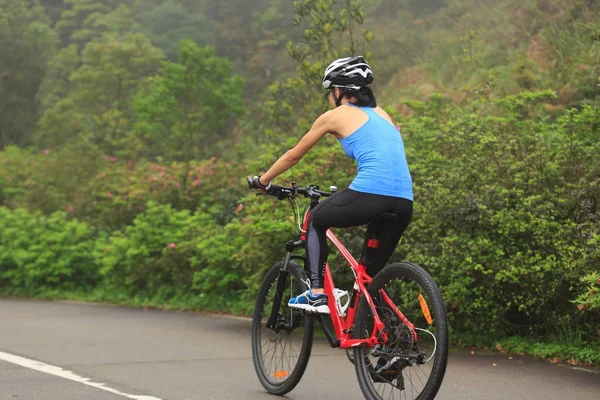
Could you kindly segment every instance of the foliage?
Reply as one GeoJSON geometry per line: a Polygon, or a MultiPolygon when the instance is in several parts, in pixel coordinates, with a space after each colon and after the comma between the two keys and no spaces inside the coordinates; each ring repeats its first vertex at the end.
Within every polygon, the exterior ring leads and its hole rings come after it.
{"type": "Polygon", "coordinates": [[[142,28],[132,20],[132,9],[135,4],[136,0],[64,0],[65,5],[69,5],[68,9],[63,10],[60,17],[55,26],[55,30],[59,35],[64,46],[71,44],[76,44],[80,50],[89,42],[102,37],[103,33],[115,33],[122,34],[128,32],[139,32],[142,28]]]}
{"type": "Polygon", "coordinates": [[[74,210],[70,204],[81,197],[81,193],[95,175],[97,169],[102,163],[103,157],[84,148],[68,147],[56,151],[47,149],[41,150],[25,150],[11,146],[2,153],[0,164],[0,205],[5,205],[12,209],[25,208],[33,212],[38,210],[48,214],[61,209],[70,213],[74,210]]]}
{"type": "Polygon", "coordinates": [[[598,104],[600,70],[597,61],[600,56],[600,42],[598,38],[600,3],[591,1],[539,0],[518,1],[514,0],[486,1],[464,0],[446,0],[444,5],[421,14],[399,4],[394,11],[375,16],[376,10],[366,16],[366,26],[372,26],[377,39],[373,47],[373,56],[380,62],[377,69],[381,75],[392,77],[384,89],[385,96],[395,102],[404,97],[426,99],[431,93],[443,93],[457,102],[463,101],[470,92],[484,91],[493,96],[502,96],[528,90],[554,89],[559,96],[554,108],[562,109],[581,104],[598,104]],[[394,35],[388,34],[390,25],[394,25],[394,35]]]}
{"type": "MultiPolygon", "coordinates": [[[[400,125],[415,185],[415,217],[391,261],[407,259],[425,265],[442,287],[455,337],[466,343],[488,345],[496,341],[505,347],[546,357],[572,358],[595,364],[600,340],[597,277],[600,260],[600,141],[600,63],[600,2],[581,0],[403,0],[299,0],[167,0],[40,0],[55,23],[53,31],[37,0],[0,2],[0,80],[0,206],[0,222],[10,228],[0,233],[0,283],[4,292],[94,299],[128,304],[235,310],[246,314],[265,271],[283,255],[283,243],[295,236],[289,204],[246,193],[242,176],[263,172],[308,130],[313,119],[327,108],[319,83],[324,66],[336,57],[357,53],[367,56],[375,71],[375,93],[400,125]]],[[[326,138],[278,182],[347,187],[356,169],[333,138],[326,138]]],[[[361,250],[362,228],[335,231],[354,254],[361,250]]],[[[337,283],[343,287],[353,279],[345,264],[333,255],[330,260],[337,283]]]]}
{"type": "Polygon", "coordinates": [[[575,301],[580,311],[584,310],[592,312],[600,313],[600,273],[591,273],[581,278],[581,281],[587,285],[588,285],[584,293],[580,294],[575,301]]]}
{"type": "Polygon", "coordinates": [[[21,1],[7,0],[0,0],[0,51],[2,55],[0,61],[0,150],[11,144],[20,145],[31,144],[31,133],[35,123],[37,111],[37,105],[35,101],[35,95],[44,76],[45,70],[45,63],[52,57],[55,50],[56,37],[49,25],[49,20],[43,9],[36,0],[25,0],[21,1]]]}
{"type": "Polygon", "coordinates": [[[172,204],[179,209],[194,211],[198,209],[213,216],[215,223],[224,225],[235,215],[235,208],[243,189],[238,183],[244,166],[215,158],[198,162],[192,162],[187,166],[181,163],[143,162],[136,164],[94,152],[84,147],[69,147],[58,150],[29,151],[11,147],[0,156],[0,204],[13,208],[26,208],[33,211],[40,210],[48,214],[60,209],[103,230],[110,231],[123,228],[132,223],[136,215],[143,212],[149,200],[164,204],[172,204]]]}
{"type": "Polygon", "coordinates": [[[586,342],[581,339],[581,335],[571,333],[569,337],[557,339],[557,341],[548,343],[530,338],[516,337],[511,337],[500,341],[497,346],[504,352],[508,352],[521,354],[525,353],[536,357],[548,359],[555,363],[562,360],[566,361],[570,364],[600,365],[600,347],[596,344],[586,342]]]}
{"type": "Polygon", "coordinates": [[[58,211],[46,217],[38,211],[32,214],[23,209],[11,210],[5,207],[0,207],[0,224],[4,227],[0,232],[0,286],[5,293],[10,293],[12,289],[23,289],[30,295],[50,289],[72,290],[89,288],[95,286],[97,278],[91,254],[94,244],[94,235],[86,223],[75,220],[66,220],[66,212],[58,211]]]}
{"type": "Polygon", "coordinates": [[[136,217],[132,225],[127,227],[124,232],[116,231],[109,237],[98,241],[96,245],[95,258],[100,268],[100,273],[109,292],[114,291],[125,294],[127,298],[143,297],[148,298],[159,297],[165,301],[175,297],[195,295],[199,297],[221,295],[243,290],[243,276],[248,272],[238,253],[246,240],[238,232],[239,223],[233,222],[224,227],[215,224],[210,215],[200,212],[193,214],[186,210],[177,211],[170,206],[151,202],[147,204],[146,211],[136,217]]]}
{"type": "Polygon", "coordinates": [[[174,0],[167,0],[153,8],[150,8],[141,18],[144,29],[153,44],[162,49],[170,60],[177,60],[179,52],[179,43],[183,38],[191,40],[201,45],[206,46],[215,42],[215,33],[214,22],[201,13],[192,13],[183,6],[180,1],[174,0]]]}
{"type": "Polygon", "coordinates": [[[489,336],[512,334],[541,334],[552,331],[555,320],[577,324],[573,306],[568,300],[581,291],[580,276],[592,271],[597,263],[597,250],[589,240],[596,237],[599,228],[596,202],[600,176],[598,142],[584,139],[597,129],[599,110],[585,107],[580,111],[571,110],[555,123],[547,122],[539,113],[544,103],[556,97],[552,92],[526,93],[492,101],[474,101],[463,112],[440,98],[426,105],[421,103],[417,114],[402,122],[415,184],[416,212],[402,246],[408,258],[427,267],[440,284],[449,307],[453,326],[456,331],[487,332],[489,336]],[[413,143],[436,143],[427,150],[421,144],[413,151],[413,143]]]}
{"type": "MultiPolygon", "coordinates": [[[[296,10],[295,24],[304,28],[303,40],[299,43],[288,42],[287,48],[289,54],[297,63],[297,78],[291,78],[281,84],[276,84],[269,88],[273,96],[268,104],[268,115],[276,115],[287,108],[292,112],[286,117],[293,121],[297,118],[297,114],[301,114],[310,121],[329,106],[326,102],[314,104],[315,98],[319,99],[323,91],[321,84],[323,72],[329,63],[343,56],[362,55],[369,57],[369,52],[363,52],[366,43],[370,42],[373,37],[372,33],[366,29],[357,32],[359,26],[363,23],[364,15],[358,2],[349,0],[302,0],[294,3],[296,10]],[[298,112],[296,105],[304,108],[302,112],[298,112]]],[[[306,127],[301,125],[301,129],[306,127]]]]}
{"type": "Polygon", "coordinates": [[[107,286],[122,288],[130,295],[134,295],[139,292],[151,293],[166,288],[179,286],[184,290],[189,288],[189,284],[191,271],[186,263],[181,263],[181,257],[177,258],[181,253],[185,253],[185,249],[181,250],[181,243],[188,239],[193,223],[188,210],[177,211],[172,209],[170,205],[159,205],[152,202],[148,204],[146,212],[137,216],[132,225],[127,227],[124,232],[117,231],[107,239],[98,241],[95,253],[95,258],[100,268],[99,272],[107,286]],[[173,251],[179,243],[180,249],[173,251]]]}
{"type": "Polygon", "coordinates": [[[231,64],[227,59],[216,57],[212,47],[201,48],[191,41],[181,41],[179,63],[164,62],[161,74],[151,79],[146,87],[137,94],[134,104],[137,114],[136,129],[140,134],[146,148],[155,149],[151,156],[164,156],[171,160],[182,160],[186,163],[193,159],[203,159],[219,153],[219,145],[225,144],[231,135],[232,119],[244,112],[241,96],[243,82],[240,77],[231,75],[231,64]]]}
{"type": "Polygon", "coordinates": [[[102,39],[88,43],[82,52],[81,66],[69,76],[70,88],[65,98],[58,100],[52,107],[48,109],[40,121],[40,134],[37,142],[44,147],[64,145],[75,140],[97,146],[105,153],[134,157],[140,152],[141,143],[137,142],[135,136],[130,133],[133,116],[131,104],[133,96],[143,78],[153,75],[158,69],[159,63],[163,58],[162,52],[151,45],[147,39],[141,34],[128,33],[122,36],[107,33],[102,39]],[[69,121],[70,130],[65,129],[64,120],[69,121]]]}

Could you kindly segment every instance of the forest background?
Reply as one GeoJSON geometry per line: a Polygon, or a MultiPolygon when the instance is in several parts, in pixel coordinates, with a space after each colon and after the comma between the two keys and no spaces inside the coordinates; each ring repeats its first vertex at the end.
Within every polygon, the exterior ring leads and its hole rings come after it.
{"type": "MultiPolygon", "coordinates": [[[[364,54],[375,71],[374,91],[401,129],[413,178],[416,199],[414,219],[391,260],[409,260],[425,267],[441,286],[450,316],[454,344],[526,353],[573,363],[600,364],[600,2],[593,0],[362,0],[0,0],[0,293],[5,296],[73,299],[139,306],[249,314],[261,276],[283,254],[283,242],[295,236],[288,203],[257,197],[246,188],[244,177],[262,172],[307,131],[314,117],[328,108],[319,84],[324,67],[335,58],[352,54],[364,54]]],[[[278,183],[347,187],[356,169],[333,138],[323,139],[297,166],[278,179],[278,183]]],[[[363,228],[335,231],[353,252],[360,251],[363,228]]],[[[348,285],[353,276],[334,256],[330,262],[340,286],[348,285]]]]}

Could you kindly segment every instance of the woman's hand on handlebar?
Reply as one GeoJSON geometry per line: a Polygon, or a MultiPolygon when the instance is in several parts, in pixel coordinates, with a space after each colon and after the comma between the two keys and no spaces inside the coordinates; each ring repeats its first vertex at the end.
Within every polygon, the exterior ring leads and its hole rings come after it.
{"type": "Polygon", "coordinates": [[[266,194],[270,194],[272,187],[272,182],[270,182],[266,185],[263,185],[260,181],[260,176],[255,176],[251,178],[247,176],[247,181],[250,189],[256,189],[266,194]]]}

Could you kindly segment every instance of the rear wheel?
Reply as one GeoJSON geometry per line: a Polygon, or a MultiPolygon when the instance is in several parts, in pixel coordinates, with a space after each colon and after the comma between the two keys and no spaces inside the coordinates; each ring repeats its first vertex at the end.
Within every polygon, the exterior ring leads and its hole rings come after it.
{"type": "Polygon", "coordinates": [[[300,310],[291,309],[286,305],[289,299],[298,295],[308,289],[306,273],[296,264],[290,261],[287,271],[280,271],[283,262],[276,264],[268,271],[258,292],[253,318],[252,331],[252,351],[254,364],[259,380],[265,389],[270,393],[281,395],[288,393],[298,384],[306,368],[311,353],[313,336],[314,323],[313,318],[305,314],[300,310]],[[269,326],[270,318],[274,324],[269,326]],[[274,306],[278,309],[273,313],[274,306]]]}
{"type": "MultiPolygon", "coordinates": [[[[449,342],[446,309],[439,289],[430,275],[423,269],[415,264],[405,263],[396,263],[386,267],[377,274],[367,288],[376,306],[379,317],[384,324],[388,339],[386,345],[377,345],[373,348],[359,347],[354,350],[354,363],[360,387],[366,399],[370,400],[391,399],[408,399],[429,400],[434,399],[440,387],[446,370],[449,342]],[[389,306],[383,298],[384,291],[405,317],[405,320],[389,306]],[[414,324],[414,333],[409,324],[414,324]]],[[[369,338],[373,328],[373,318],[372,311],[365,299],[361,299],[357,312],[354,338],[369,338]]]]}

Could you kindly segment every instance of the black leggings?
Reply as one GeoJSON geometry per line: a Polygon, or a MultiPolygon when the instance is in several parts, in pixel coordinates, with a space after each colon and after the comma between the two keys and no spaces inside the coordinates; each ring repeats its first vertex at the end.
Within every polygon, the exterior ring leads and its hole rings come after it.
{"type": "Polygon", "coordinates": [[[367,267],[367,273],[372,276],[383,268],[395,249],[404,231],[409,224],[412,217],[413,202],[407,199],[359,192],[348,189],[331,196],[318,204],[311,212],[308,226],[307,239],[307,249],[309,262],[311,269],[311,284],[313,288],[324,288],[324,269],[329,251],[325,233],[330,227],[344,228],[366,224],[371,222],[384,213],[393,213],[399,215],[397,220],[387,222],[379,233],[378,238],[380,243],[378,248],[367,248],[365,256],[367,267]]]}

